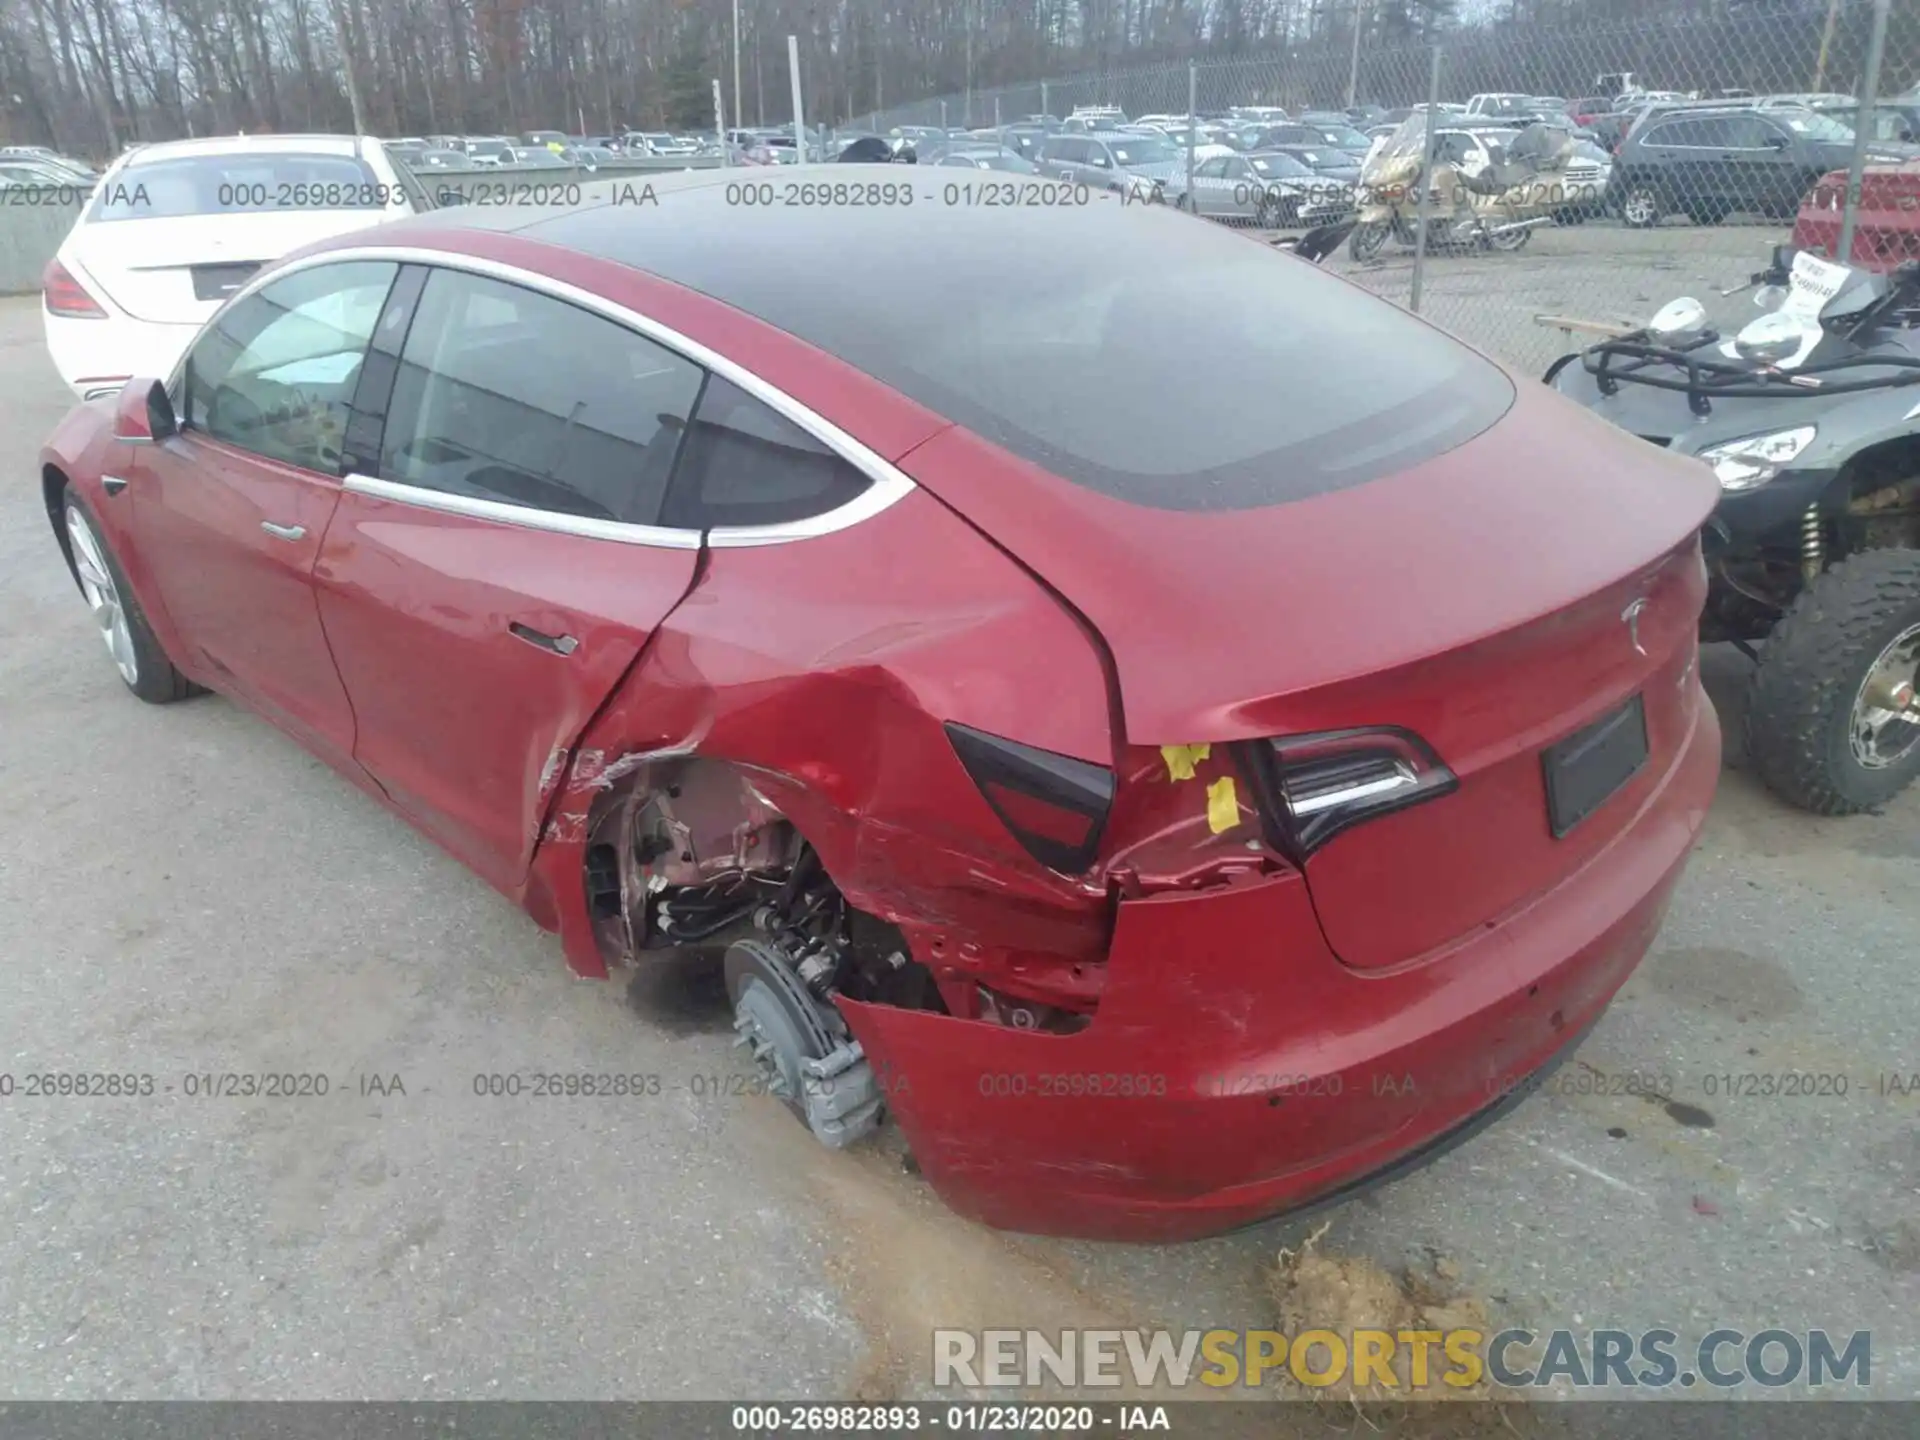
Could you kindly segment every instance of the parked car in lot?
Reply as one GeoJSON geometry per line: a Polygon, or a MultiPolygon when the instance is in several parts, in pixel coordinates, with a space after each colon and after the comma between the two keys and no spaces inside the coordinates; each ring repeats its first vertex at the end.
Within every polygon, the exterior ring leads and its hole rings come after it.
{"type": "Polygon", "coordinates": [[[935,163],[941,167],[994,171],[1031,175],[1040,173],[1039,167],[1019,154],[1016,150],[1005,147],[956,147],[945,152],[935,163]]]}
{"type": "MultiPolygon", "coordinates": [[[[1905,145],[1920,142],[1920,103],[1895,101],[1877,103],[1872,112],[1873,126],[1869,138],[1876,142],[1905,145]]],[[[1810,107],[1857,132],[1860,107],[1857,101],[1847,100],[1843,102],[1818,105],[1810,107]]]]}
{"type": "Polygon", "coordinates": [[[1867,271],[1884,272],[1904,262],[1920,260],[1920,159],[1897,164],[1868,166],[1863,169],[1851,255],[1838,255],[1848,177],[1846,170],[1836,170],[1820,178],[1803,199],[1793,227],[1793,246],[1867,271]]]}
{"type": "Polygon", "coordinates": [[[515,147],[511,141],[501,137],[471,137],[466,141],[465,150],[471,164],[477,168],[493,168],[514,163],[513,154],[515,147]]]}
{"type": "Polygon", "coordinates": [[[204,322],[260,267],[306,244],[432,206],[424,187],[374,139],[323,135],[263,135],[155,143],[125,155],[108,170],[43,275],[43,312],[48,349],[60,377],[81,397],[113,393],[131,374],[167,372],[204,322]]]}
{"type": "Polygon", "coordinates": [[[500,163],[510,166],[553,169],[565,168],[571,163],[568,157],[572,147],[558,150],[542,145],[511,146],[500,163]]]}
{"type": "Polygon", "coordinates": [[[1352,187],[1359,183],[1362,157],[1346,150],[1323,146],[1278,145],[1269,148],[1267,153],[1280,153],[1291,157],[1311,170],[1324,182],[1352,187]]]}
{"type": "Polygon", "coordinates": [[[1043,174],[1100,189],[1174,201],[1185,189],[1186,153],[1163,136],[1104,131],[1076,134],[1064,131],[1047,139],[1037,165],[1043,174]]]}
{"type": "MultiPolygon", "coordinates": [[[[1736,210],[1782,219],[1796,214],[1802,199],[1823,174],[1850,163],[1854,132],[1835,120],[1805,109],[1765,110],[1742,106],[1722,109],[1683,109],[1660,113],[1633,128],[1616,152],[1613,181],[1625,225],[1648,228],[1676,211],[1701,224],[1717,224],[1736,210]]],[[[1876,162],[1899,161],[1912,151],[1875,142],[1868,157],[1876,162]]]]}
{"type": "Polygon", "coordinates": [[[1293,122],[1264,128],[1246,149],[1268,151],[1287,146],[1334,147],[1356,157],[1363,156],[1371,144],[1366,134],[1349,125],[1333,125],[1293,122]]]}
{"type": "Polygon", "coordinates": [[[1265,229],[1309,226],[1334,221],[1353,210],[1353,187],[1330,181],[1284,151],[1214,157],[1196,165],[1189,206],[1203,217],[1248,222],[1265,229]]]}
{"type": "MultiPolygon", "coordinates": [[[[966,1215],[1006,1228],[1147,1241],[1219,1232],[1378,1179],[1495,1119],[1584,1037],[1646,953],[1705,819],[1719,772],[1719,729],[1697,677],[1695,634],[1706,584],[1697,534],[1719,491],[1705,465],[1662,454],[1314,264],[1159,207],[796,207],[742,225],[723,172],[660,177],[663,205],[532,212],[509,229],[466,209],[337,239],[254,279],[194,341],[186,365],[64,419],[40,455],[45,512],[114,667],[135,696],[163,703],[208,686],[259,712],[524,906],[583,976],[676,960],[715,968],[762,1084],[827,1144],[853,1144],[889,1116],[932,1187],[966,1215]],[[1059,1075],[1064,1067],[1119,1084],[983,1092],[981,1075],[1059,1075]],[[847,256],[913,256],[911,265],[848,265],[847,256]]],[[[277,898],[236,887],[233,917],[277,898]]]]}
{"type": "Polygon", "coordinates": [[[414,172],[468,172],[475,168],[464,151],[451,149],[427,149],[407,163],[414,172]]]}

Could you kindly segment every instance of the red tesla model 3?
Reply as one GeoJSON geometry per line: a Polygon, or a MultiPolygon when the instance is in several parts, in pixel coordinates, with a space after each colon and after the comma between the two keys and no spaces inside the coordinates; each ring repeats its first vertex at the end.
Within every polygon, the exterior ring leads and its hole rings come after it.
{"type": "Polygon", "coordinates": [[[1131,1239],[1194,1237],[1328,1198],[1416,1163],[1497,1115],[1592,1024],[1648,948],[1715,789],[1720,734],[1695,670],[1704,577],[1695,534],[1718,494],[1705,469],[1642,445],[1436,330],[1297,258],[1169,209],[1094,196],[1008,207],[926,177],[846,182],[850,204],[747,207],[738,177],[715,171],[656,182],[658,204],[434,213],[325,243],[260,274],[211,321],[177,371],[71,413],[42,452],[46,510],[125,683],[150,702],[216,689],[282,727],[525,906],[587,977],[695,947],[725,968],[737,1027],[773,1090],[828,1144],[854,1142],[889,1116],[952,1206],[1006,1228],[1131,1239]]]}

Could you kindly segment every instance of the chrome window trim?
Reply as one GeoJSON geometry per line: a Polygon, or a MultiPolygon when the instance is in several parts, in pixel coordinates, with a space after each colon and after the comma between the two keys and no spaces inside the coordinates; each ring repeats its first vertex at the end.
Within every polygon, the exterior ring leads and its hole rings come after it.
{"type": "Polygon", "coordinates": [[[351,471],[342,479],[343,488],[351,492],[434,511],[579,537],[658,548],[698,550],[702,545],[701,532],[596,519],[456,494],[370,476],[351,471]]]}
{"type": "MultiPolygon", "coordinates": [[[[518,266],[486,258],[416,246],[365,244],[315,253],[256,274],[223,304],[223,310],[278,278],[321,264],[379,260],[439,267],[501,280],[583,308],[636,332],[735,385],[803,429],[866,476],[870,485],[856,498],[836,508],[801,520],[761,526],[717,527],[709,532],[711,545],[729,548],[786,543],[836,533],[877,515],[917,488],[914,482],[889,461],[822,416],[751,371],[669,326],[589,291],[518,266]]],[[[556,526],[533,524],[531,528],[556,528],[565,533],[587,534],[571,527],[583,523],[610,527],[621,532],[597,537],[647,544],[679,543],[637,538],[635,531],[660,536],[699,535],[694,531],[594,521],[562,515],[550,517],[568,524],[556,526]]],[[[423,496],[442,497],[462,504],[495,504],[353,474],[346,479],[391,487],[406,493],[387,496],[407,503],[428,504],[423,496]]],[[[501,504],[499,516],[464,510],[450,511],[529,525],[525,515],[547,516],[551,513],[501,504]]]]}

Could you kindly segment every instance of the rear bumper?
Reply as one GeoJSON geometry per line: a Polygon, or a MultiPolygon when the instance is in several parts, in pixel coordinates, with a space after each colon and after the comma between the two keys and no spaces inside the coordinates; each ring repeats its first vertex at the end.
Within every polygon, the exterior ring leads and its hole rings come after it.
{"type": "Polygon", "coordinates": [[[955,1210],[1001,1228],[1128,1241],[1195,1239],[1336,1197],[1422,1162],[1503,1111],[1529,1078],[1573,1047],[1646,953],[1704,819],[1719,775],[1720,733],[1712,708],[1697,695],[1695,727],[1637,816],[1603,852],[1545,896],[1445,954],[1393,971],[1355,972],[1329,953],[1301,879],[1288,874],[1208,891],[1121,902],[1100,1009],[1088,1028],[1072,1036],[1041,1035],[919,1012],[842,1002],[924,1174],[955,1210]]]}

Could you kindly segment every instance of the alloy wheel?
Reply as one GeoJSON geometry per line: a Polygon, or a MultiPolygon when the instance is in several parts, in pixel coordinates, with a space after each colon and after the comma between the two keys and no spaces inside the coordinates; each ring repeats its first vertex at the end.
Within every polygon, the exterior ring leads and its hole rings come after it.
{"type": "Polygon", "coordinates": [[[1920,679],[1920,624],[1903,631],[1882,651],[1857,692],[1850,717],[1849,740],[1854,759],[1866,769],[1884,769],[1905,759],[1920,743],[1920,695],[1915,692],[1920,679]]]}
{"type": "Polygon", "coordinates": [[[75,566],[83,593],[111,657],[126,683],[132,687],[139,682],[138,661],[124,608],[101,545],[91,526],[78,509],[68,508],[67,525],[75,566]]]}

